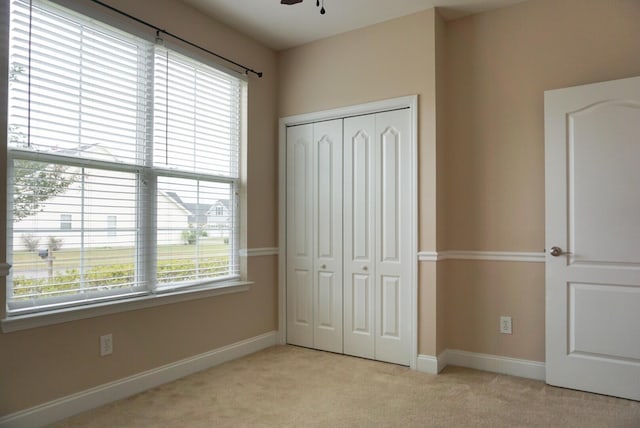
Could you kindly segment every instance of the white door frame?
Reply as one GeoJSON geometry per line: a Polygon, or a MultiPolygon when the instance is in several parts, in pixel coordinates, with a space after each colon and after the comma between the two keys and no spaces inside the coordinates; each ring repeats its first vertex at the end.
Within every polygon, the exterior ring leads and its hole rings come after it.
{"type": "Polygon", "coordinates": [[[410,312],[410,368],[415,370],[417,366],[418,340],[418,316],[417,312],[418,294],[418,280],[417,276],[418,258],[418,147],[417,141],[418,135],[418,95],[413,95],[363,104],[322,111],[291,116],[280,118],[279,123],[279,263],[279,283],[278,298],[279,308],[278,312],[279,318],[278,343],[286,345],[286,220],[286,132],[287,126],[300,125],[309,123],[408,108],[410,112],[411,122],[411,183],[409,191],[411,195],[411,251],[414,256],[410,267],[411,271],[410,312]]]}

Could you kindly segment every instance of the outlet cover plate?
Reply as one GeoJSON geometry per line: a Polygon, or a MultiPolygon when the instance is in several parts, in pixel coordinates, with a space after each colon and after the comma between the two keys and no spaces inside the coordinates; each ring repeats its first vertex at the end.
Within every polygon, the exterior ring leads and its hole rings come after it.
{"type": "Polygon", "coordinates": [[[113,352],[113,338],[111,333],[108,333],[110,334],[100,336],[100,356],[105,357],[103,356],[111,355],[113,352]]]}
{"type": "Polygon", "coordinates": [[[500,333],[505,334],[512,334],[512,317],[508,316],[501,316],[500,319],[500,333]]]}

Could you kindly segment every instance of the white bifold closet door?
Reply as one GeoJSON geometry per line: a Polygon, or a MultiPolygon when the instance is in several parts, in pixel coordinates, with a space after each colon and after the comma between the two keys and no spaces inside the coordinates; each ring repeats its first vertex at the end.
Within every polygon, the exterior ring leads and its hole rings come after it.
{"type": "Polygon", "coordinates": [[[399,110],[287,127],[286,219],[286,235],[287,343],[405,365],[410,365],[410,339],[411,263],[415,263],[411,248],[411,118],[409,109],[399,110]]]}
{"type": "Polygon", "coordinates": [[[399,110],[344,119],[344,285],[344,353],[357,356],[406,365],[410,365],[410,313],[411,273],[409,266],[413,262],[411,250],[411,191],[411,128],[409,109],[399,110]]]}
{"type": "Polygon", "coordinates": [[[287,129],[287,336],[288,343],[334,352],[343,352],[343,344],[342,231],[342,119],[291,127],[287,129]]]}

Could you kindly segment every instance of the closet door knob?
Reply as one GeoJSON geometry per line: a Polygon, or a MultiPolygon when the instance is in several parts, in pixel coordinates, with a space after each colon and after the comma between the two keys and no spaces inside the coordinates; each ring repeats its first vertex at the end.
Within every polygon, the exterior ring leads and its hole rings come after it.
{"type": "Polygon", "coordinates": [[[363,271],[368,271],[368,267],[366,266],[364,266],[363,269],[363,271]]]}
{"type": "Polygon", "coordinates": [[[322,270],[326,269],[326,265],[324,263],[321,267],[321,269],[324,269],[322,270]]]}

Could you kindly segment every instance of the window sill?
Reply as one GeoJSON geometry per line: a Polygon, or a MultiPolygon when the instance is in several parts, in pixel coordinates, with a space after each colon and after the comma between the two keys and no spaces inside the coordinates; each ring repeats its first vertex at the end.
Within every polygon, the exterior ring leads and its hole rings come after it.
{"type": "Polygon", "coordinates": [[[6,333],[67,322],[123,312],[147,308],[227,294],[243,292],[248,291],[252,282],[237,280],[223,283],[219,283],[201,287],[149,295],[118,301],[111,301],[103,303],[62,309],[47,312],[7,317],[0,321],[2,332],[6,333]]]}

